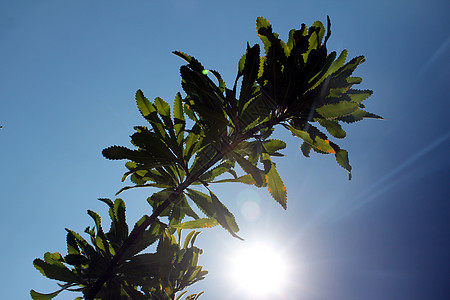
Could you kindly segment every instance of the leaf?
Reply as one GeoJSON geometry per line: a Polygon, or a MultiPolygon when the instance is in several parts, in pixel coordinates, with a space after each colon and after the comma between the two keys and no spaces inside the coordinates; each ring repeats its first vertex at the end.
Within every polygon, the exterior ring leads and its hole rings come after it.
{"type": "Polygon", "coordinates": [[[65,289],[61,289],[57,291],[52,293],[47,294],[39,293],[33,290],[30,291],[30,295],[33,300],[48,300],[52,299],[57,296],[60,292],[64,290],[65,289]]]}
{"type": "Polygon", "coordinates": [[[222,203],[218,199],[210,190],[210,195],[208,195],[198,191],[190,189],[187,189],[187,194],[194,202],[208,217],[216,219],[220,225],[228,231],[229,231],[232,236],[242,239],[234,233],[239,231],[239,228],[236,222],[234,217],[222,203]]]}
{"type": "Polygon", "coordinates": [[[213,227],[217,225],[218,225],[218,223],[216,219],[208,218],[202,218],[200,219],[186,222],[173,225],[170,226],[179,229],[188,229],[207,228],[213,227]]]}
{"type": "Polygon", "coordinates": [[[170,117],[170,108],[169,104],[159,97],[156,97],[155,100],[155,105],[158,112],[162,115],[168,117],[170,117]]]}
{"type": "MultiPolygon", "coordinates": [[[[276,169],[275,165],[272,161],[271,166],[269,172],[266,174],[266,178],[268,189],[273,198],[286,210],[287,208],[287,193],[286,188],[277,170],[276,169]]],[[[267,154],[266,158],[270,159],[267,154]]]]}
{"type": "MultiPolygon", "coordinates": [[[[138,238],[129,246],[125,252],[124,257],[125,258],[131,257],[147,248],[159,239],[161,235],[164,231],[164,227],[160,225],[161,224],[156,222],[151,225],[149,229],[145,230],[143,234],[138,238]]],[[[148,216],[144,216],[136,223],[135,227],[140,224],[148,218],[148,216]]]]}
{"type": "Polygon", "coordinates": [[[151,114],[151,113],[155,112],[155,109],[153,105],[144,95],[142,91],[142,90],[139,89],[136,93],[136,102],[139,110],[144,118],[151,114]]]}
{"type": "Polygon", "coordinates": [[[128,226],[126,222],[125,212],[126,208],[125,203],[122,199],[119,198],[114,200],[114,213],[115,219],[116,221],[114,222],[115,232],[116,235],[119,239],[124,241],[128,236],[128,226]]]}
{"type": "Polygon", "coordinates": [[[168,163],[176,159],[165,142],[162,138],[153,132],[150,132],[147,128],[141,127],[137,128],[137,132],[132,135],[131,137],[133,144],[145,151],[145,155],[152,159],[156,161],[164,162],[168,163]]]}
{"type": "Polygon", "coordinates": [[[326,137],[326,136],[314,127],[310,125],[308,129],[309,131],[300,130],[295,128],[291,126],[286,126],[292,133],[293,135],[298,137],[302,139],[314,148],[324,153],[335,153],[335,149],[330,145],[330,141],[326,137]]]}
{"type": "Polygon", "coordinates": [[[246,184],[250,185],[254,185],[256,182],[250,174],[246,174],[237,178],[228,179],[224,179],[212,182],[215,183],[226,183],[237,182],[246,184]]]}
{"type": "Polygon", "coordinates": [[[77,254],[67,254],[64,259],[66,263],[71,265],[80,267],[82,265],[88,265],[89,263],[89,261],[85,256],[77,254]]]}
{"type": "Polygon", "coordinates": [[[309,157],[310,151],[312,146],[308,143],[307,142],[303,142],[301,146],[301,150],[304,156],[309,158],[310,156],[309,157]]]}
{"type": "Polygon", "coordinates": [[[245,105],[252,97],[255,92],[255,85],[259,69],[260,56],[260,52],[259,45],[255,44],[251,49],[247,43],[247,49],[244,66],[242,71],[243,75],[243,78],[240,91],[238,111],[241,113],[245,105]]]}
{"type": "Polygon", "coordinates": [[[187,293],[187,291],[185,291],[183,292],[177,296],[178,297],[174,300],[181,300],[183,295],[187,293]]]}
{"type": "Polygon", "coordinates": [[[226,87],[225,83],[220,74],[220,73],[214,70],[209,70],[209,72],[211,72],[218,81],[219,84],[218,87],[221,93],[224,93],[226,89],[226,87]]]}
{"type": "Polygon", "coordinates": [[[266,53],[267,53],[271,45],[267,37],[263,36],[264,35],[259,34],[260,29],[263,28],[269,29],[271,32],[272,28],[271,25],[269,21],[263,17],[257,17],[256,24],[256,31],[258,34],[258,35],[263,42],[266,53]]]}
{"type": "Polygon", "coordinates": [[[318,121],[321,126],[325,127],[328,132],[333,136],[337,138],[345,138],[346,134],[346,133],[342,128],[338,122],[334,120],[331,120],[319,119],[319,121],[318,121]]]}
{"type": "Polygon", "coordinates": [[[97,230],[97,237],[96,237],[94,245],[99,249],[100,249],[104,256],[111,257],[111,255],[109,251],[109,244],[101,226],[101,219],[99,215],[93,211],[89,210],[88,211],[88,215],[91,216],[95,223],[95,226],[97,230]]]}
{"type": "Polygon", "coordinates": [[[216,145],[212,144],[207,144],[206,146],[201,149],[197,153],[194,161],[192,165],[189,170],[191,174],[194,174],[199,171],[206,165],[215,157],[218,152],[216,145]]]}
{"type": "Polygon", "coordinates": [[[147,168],[151,168],[165,165],[174,164],[171,160],[165,158],[159,157],[155,157],[155,155],[149,152],[145,151],[141,151],[131,150],[125,147],[119,146],[112,146],[103,150],[102,154],[105,158],[113,160],[117,160],[126,159],[131,160],[138,163],[145,164],[147,168]]]}
{"type": "MultiPolygon", "coordinates": [[[[319,80],[309,89],[311,90],[317,87],[318,86],[326,79],[344,65],[348,52],[345,48],[339,56],[339,57],[326,67],[325,67],[320,75],[319,80]]],[[[336,52],[331,52],[334,53],[336,52]]]]}
{"type": "Polygon", "coordinates": [[[101,260],[102,256],[98,253],[95,250],[82,236],[75,232],[66,228],[66,231],[75,238],[79,248],[81,249],[81,253],[86,255],[90,260],[101,260]]]}
{"type": "MultiPolygon", "coordinates": [[[[192,238],[196,233],[196,231],[190,231],[185,238],[183,246],[183,249],[187,249],[192,238]]],[[[181,245],[181,229],[177,229],[177,231],[179,234],[179,245],[181,245]]]]}
{"type": "Polygon", "coordinates": [[[214,211],[211,197],[206,194],[203,193],[192,189],[186,188],[186,193],[191,200],[199,207],[201,211],[209,217],[213,217],[214,215],[214,211]]]}
{"type": "Polygon", "coordinates": [[[263,144],[264,148],[269,155],[271,155],[276,152],[285,148],[286,148],[286,143],[283,141],[275,139],[271,139],[263,141],[263,144]]]}
{"type": "Polygon", "coordinates": [[[349,123],[351,123],[359,121],[364,119],[364,118],[383,119],[383,118],[375,114],[364,111],[364,110],[359,109],[349,115],[338,118],[337,119],[344,122],[349,123]]]}
{"type": "Polygon", "coordinates": [[[186,125],[181,95],[180,93],[177,93],[175,97],[173,106],[174,116],[174,129],[176,134],[178,145],[182,145],[184,139],[184,135],[185,123],[186,125]]]}
{"type": "Polygon", "coordinates": [[[347,49],[344,49],[339,56],[332,64],[329,68],[325,76],[325,77],[334,73],[335,72],[344,65],[345,61],[347,57],[348,53],[347,49]]]}
{"type": "Polygon", "coordinates": [[[145,119],[150,122],[156,134],[158,134],[161,138],[165,137],[166,135],[164,128],[161,121],[157,116],[157,112],[155,106],[146,98],[141,90],[136,91],[136,101],[138,108],[145,119]]]}
{"type": "Polygon", "coordinates": [[[179,51],[173,51],[172,53],[178,56],[188,62],[190,67],[194,70],[200,72],[201,72],[205,69],[198,60],[191,56],[183,52],[179,51]]]}
{"type": "Polygon", "coordinates": [[[67,268],[58,264],[50,263],[44,261],[40,259],[36,259],[32,262],[36,269],[37,269],[45,276],[51,279],[68,282],[78,282],[78,277],[67,268]]]}
{"type": "Polygon", "coordinates": [[[351,168],[348,157],[348,152],[345,150],[340,149],[340,150],[335,153],[336,160],[340,166],[347,170],[349,174],[349,180],[351,180],[351,168]]]}
{"type": "Polygon", "coordinates": [[[316,109],[316,110],[323,118],[328,119],[332,118],[331,119],[345,116],[351,114],[357,110],[359,106],[358,103],[345,101],[338,102],[340,103],[327,104],[316,109]]]}
{"type": "Polygon", "coordinates": [[[348,96],[349,96],[352,102],[360,103],[365,100],[374,93],[370,90],[359,90],[351,89],[346,92],[347,97],[348,96]]]}
{"type": "Polygon", "coordinates": [[[160,262],[161,256],[157,253],[147,253],[143,254],[139,254],[132,257],[126,262],[120,265],[117,269],[118,272],[123,273],[125,277],[129,277],[133,280],[141,280],[146,277],[153,276],[158,276],[158,270],[160,266],[160,262]]]}
{"type": "Polygon", "coordinates": [[[70,232],[68,232],[66,237],[68,254],[80,254],[80,251],[77,244],[76,239],[70,232]]]}
{"type": "Polygon", "coordinates": [[[234,151],[230,153],[236,160],[241,167],[246,173],[251,175],[255,181],[257,186],[263,186],[264,182],[264,180],[262,176],[262,171],[255,166],[246,159],[239,154],[234,151]]]}
{"type": "Polygon", "coordinates": [[[102,152],[102,154],[105,158],[113,160],[128,159],[129,159],[129,157],[137,156],[141,157],[143,156],[136,153],[138,151],[131,150],[125,147],[121,146],[110,146],[112,147],[105,148],[102,152]]]}
{"type": "Polygon", "coordinates": [[[206,172],[198,178],[202,181],[209,182],[213,181],[216,177],[221,175],[226,172],[230,171],[234,166],[234,164],[228,161],[225,161],[220,164],[214,168],[206,172]]]}
{"type": "Polygon", "coordinates": [[[210,190],[210,195],[214,206],[215,212],[215,217],[220,225],[226,229],[227,230],[228,230],[231,235],[239,239],[244,240],[234,233],[239,231],[239,228],[237,224],[234,216],[226,207],[222,202],[221,203],[215,194],[213,194],[210,190]]]}

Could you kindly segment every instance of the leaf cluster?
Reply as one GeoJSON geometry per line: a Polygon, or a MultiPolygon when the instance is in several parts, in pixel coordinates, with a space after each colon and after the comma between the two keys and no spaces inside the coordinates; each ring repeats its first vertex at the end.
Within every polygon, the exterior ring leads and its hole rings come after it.
{"type": "MultiPolygon", "coordinates": [[[[194,246],[195,241],[200,232],[190,231],[182,242],[181,229],[172,229],[160,222],[154,222],[127,250],[120,263],[120,267],[116,268],[112,277],[96,295],[96,299],[175,299],[176,294],[196,282],[203,279],[207,272],[198,265],[198,260],[202,250],[194,246]],[[143,253],[141,252],[159,240],[155,253],[143,253]],[[175,237],[175,230],[178,238],[175,237]]],[[[44,294],[31,290],[32,299],[52,299],[64,290],[83,292],[84,297],[100,275],[106,271],[112,259],[128,237],[128,228],[125,217],[125,205],[123,199],[117,199],[113,202],[108,199],[99,199],[109,205],[109,216],[111,220],[110,230],[105,233],[102,227],[100,216],[91,210],[87,211],[94,221],[94,228],[87,227],[85,231],[89,237],[87,241],[81,235],[67,228],[67,255],[63,256],[59,253],[46,253],[43,259],[34,259],[34,266],[46,277],[63,282],[58,290],[52,293],[44,294]]],[[[190,295],[185,299],[196,299],[197,294],[190,295]]],[[[147,216],[145,216],[134,225],[139,226],[147,216]]],[[[176,297],[180,300],[186,291],[176,297]]]]}
{"type": "MultiPolygon", "coordinates": [[[[333,154],[338,164],[351,174],[348,152],[328,137],[324,130],[336,140],[347,137],[341,123],[353,123],[366,118],[382,118],[365,110],[363,103],[373,91],[353,89],[354,85],[361,83],[362,78],[351,75],[364,60],[362,55],[347,61],[347,49],[339,53],[327,51],[327,42],[331,34],[331,24],[328,17],[326,27],[318,20],[310,28],[303,24],[300,29],[291,29],[286,42],[280,39],[266,19],[259,17],[256,22],[256,30],[264,49],[263,53],[259,44],[247,45],[245,53],[238,62],[236,78],[232,87],[227,87],[219,72],[205,68],[197,59],[178,50],[173,53],[187,62],[180,69],[183,93],[176,93],[172,106],[159,97],[151,101],[139,89],[135,96],[137,106],[147,126],[136,126],[131,138],[132,148],[112,146],[103,150],[103,157],[114,160],[126,160],[126,171],[121,180],[129,178],[132,184],[119,190],[118,194],[130,189],[148,187],[158,190],[146,199],[153,212],[151,216],[144,216],[129,233],[124,217],[125,207],[123,201],[102,199],[110,208],[111,228],[107,234],[103,232],[99,216],[93,212],[88,212],[95,222],[95,228],[85,230],[90,236],[90,244],[72,231],[68,231],[68,255],[64,257],[57,253],[47,253],[44,258],[35,260],[35,266],[47,277],[67,282],[61,289],[74,289],[84,292],[86,299],[114,297],[112,294],[139,299],[165,299],[201,279],[206,273],[197,264],[201,250],[192,246],[197,233],[190,231],[182,248],[180,236],[178,242],[172,234],[183,229],[205,228],[219,225],[236,238],[239,228],[234,216],[212,190],[212,184],[236,182],[267,188],[270,194],[283,208],[287,209],[287,191],[273,158],[283,157],[282,152],[287,142],[272,138],[275,127],[286,128],[293,136],[302,139],[301,152],[309,158],[311,150],[323,154],[333,154]],[[138,254],[157,240],[159,241],[156,253],[138,254]],[[159,217],[168,218],[168,225],[159,221],[159,217]]],[[[32,291],[32,295],[37,299],[44,296],[32,291]]]]}

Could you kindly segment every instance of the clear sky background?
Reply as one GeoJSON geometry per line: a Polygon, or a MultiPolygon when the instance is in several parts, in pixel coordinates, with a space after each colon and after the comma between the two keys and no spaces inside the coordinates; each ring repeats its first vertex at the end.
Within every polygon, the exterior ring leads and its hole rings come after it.
{"type": "MultiPolygon", "coordinates": [[[[202,299],[243,299],[227,276],[227,268],[235,250],[265,237],[290,259],[292,273],[283,299],[447,299],[450,294],[450,190],[449,186],[450,112],[449,97],[450,3],[446,1],[265,1],[152,1],[5,1],[0,1],[0,126],[0,201],[0,265],[1,299],[29,299],[29,289],[50,292],[56,289],[56,282],[44,278],[32,265],[32,260],[48,251],[66,253],[65,227],[81,232],[92,223],[85,210],[92,209],[107,219],[106,206],[95,199],[110,197],[124,185],[120,180],[125,168],[122,162],[108,161],[101,156],[101,149],[115,144],[128,146],[132,126],[146,124],[135,107],[134,94],[140,88],[150,99],[159,96],[170,102],[180,87],[179,68],[184,62],[170,52],[179,49],[195,56],[208,68],[218,70],[230,86],[234,82],[239,57],[244,53],[247,41],[253,44],[259,41],[255,32],[255,17],[265,16],[284,40],[289,30],[331,16],[332,34],[328,44],[329,50],[349,49],[349,57],[365,54],[367,61],[355,73],[365,79],[359,88],[373,89],[375,94],[365,102],[368,110],[384,117],[385,121],[367,120],[345,127],[349,135],[339,144],[349,151],[353,172],[353,180],[348,182],[346,173],[331,157],[314,154],[308,159],[300,155],[299,142],[281,131],[278,136],[289,140],[286,157],[276,161],[288,190],[288,211],[284,210],[271,199],[267,191],[236,184],[212,188],[235,214],[246,242],[237,241],[219,227],[204,231],[197,241],[205,251],[200,262],[210,273],[204,281],[194,286],[191,291],[207,290],[202,299]],[[248,214],[248,206],[260,208],[260,215],[248,214]]],[[[130,223],[151,210],[144,199],[153,192],[149,190],[124,192],[130,223]]],[[[73,299],[76,295],[66,292],[56,299],[73,299]]]]}

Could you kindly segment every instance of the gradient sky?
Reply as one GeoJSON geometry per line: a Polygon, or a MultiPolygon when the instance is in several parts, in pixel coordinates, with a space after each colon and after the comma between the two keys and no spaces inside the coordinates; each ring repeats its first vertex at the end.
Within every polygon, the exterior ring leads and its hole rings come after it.
{"type": "MultiPolygon", "coordinates": [[[[236,215],[245,243],[234,239],[221,228],[207,229],[196,241],[206,251],[199,261],[210,273],[205,280],[191,288],[191,292],[207,290],[202,299],[245,299],[227,278],[227,268],[235,250],[264,237],[289,258],[292,271],[283,299],[374,299],[447,299],[450,294],[450,158],[450,104],[449,94],[450,6],[449,1],[265,1],[152,1],[0,1],[0,136],[0,238],[2,242],[0,253],[2,299],[28,299],[30,288],[46,293],[56,290],[56,282],[44,278],[32,265],[33,260],[48,251],[66,253],[65,226],[81,233],[92,221],[85,211],[92,208],[107,220],[106,206],[95,199],[110,196],[123,186],[120,180],[125,168],[122,162],[108,161],[101,156],[101,149],[115,144],[128,146],[132,126],[146,124],[135,107],[134,94],[140,88],[150,99],[159,96],[170,102],[180,87],[179,68],[184,62],[170,52],[179,49],[194,56],[208,68],[218,70],[230,86],[234,81],[238,60],[245,50],[246,42],[253,44],[259,41],[254,29],[257,15],[266,17],[284,40],[289,30],[331,16],[332,34],[327,46],[330,51],[348,49],[350,57],[365,55],[367,60],[355,73],[365,79],[358,88],[374,90],[374,95],[365,102],[368,110],[384,117],[385,121],[367,120],[345,127],[348,137],[339,144],[349,151],[353,172],[353,180],[348,182],[346,173],[331,157],[314,154],[308,159],[301,156],[299,142],[280,130],[279,137],[288,140],[287,157],[275,161],[288,189],[288,211],[284,210],[271,199],[267,191],[236,184],[212,188],[236,215]],[[248,205],[261,211],[259,216],[246,213],[248,205]]],[[[130,223],[150,211],[144,199],[153,192],[149,190],[124,192],[130,223]]],[[[65,292],[55,299],[73,299],[75,294],[65,292]]]]}

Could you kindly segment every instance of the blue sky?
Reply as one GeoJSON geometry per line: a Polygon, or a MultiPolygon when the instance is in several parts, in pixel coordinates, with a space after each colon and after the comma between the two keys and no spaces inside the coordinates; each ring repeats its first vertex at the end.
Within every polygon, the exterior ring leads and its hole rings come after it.
{"type": "MultiPolygon", "coordinates": [[[[101,149],[115,144],[128,146],[133,125],[145,124],[134,105],[134,92],[141,88],[149,99],[159,96],[170,102],[180,87],[179,67],[184,63],[170,52],[180,50],[195,56],[208,68],[218,70],[230,86],[233,82],[238,60],[245,50],[246,42],[253,44],[259,41],[254,29],[256,17],[265,16],[284,40],[289,30],[331,16],[332,34],[328,44],[329,50],[349,49],[349,56],[365,55],[367,60],[356,72],[365,80],[360,87],[374,90],[374,95],[366,101],[368,110],[384,117],[384,121],[366,120],[345,128],[348,134],[341,146],[349,151],[353,172],[352,182],[331,157],[315,155],[307,159],[300,154],[299,142],[283,132],[277,134],[289,141],[285,158],[276,161],[288,190],[288,210],[284,211],[266,192],[238,185],[212,187],[236,215],[245,243],[236,240],[219,228],[204,231],[197,243],[206,251],[200,261],[210,273],[205,280],[192,288],[193,292],[204,289],[207,293],[200,299],[239,299],[225,273],[229,260],[236,248],[264,237],[290,257],[293,273],[284,299],[445,299],[450,293],[450,210],[449,185],[450,109],[448,93],[450,38],[448,12],[450,8],[448,1],[248,1],[1,1],[0,6],[0,143],[0,195],[1,203],[0,218],[2,299],[28,299],[31,288],[44,292],[56,290],[56,283],[44,278],[32,266],[32,260],[48,251],[65,253],[65,226],[80,232],[93,223],[86,213],[87,209],[95,210],[107,219],[106,206],[95,200],[100,197],[111,197],[124,185],[119,181],[125,169],[122,162],[111,162],[102,158],[101,149]],[[248,200],[260,205],[260,217],[248,217],[241,207],[248,200]]],[[[145,199],[153,190],[124,192],[130,223],[149,211],[145,199]]],[[[56,299],[73,299],[76,295],[67,293],[56,299]]]]}

